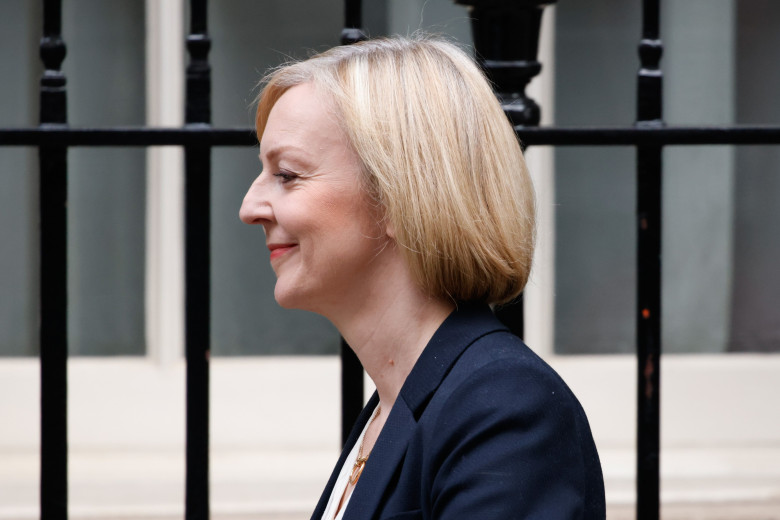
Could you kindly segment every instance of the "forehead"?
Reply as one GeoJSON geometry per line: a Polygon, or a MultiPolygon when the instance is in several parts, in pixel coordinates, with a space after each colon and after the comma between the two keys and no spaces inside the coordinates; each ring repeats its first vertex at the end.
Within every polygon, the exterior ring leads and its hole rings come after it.
{"type": "Polygon", "coordinates": [[[290,88],[279,98],[270,111],[260,144],[260,157],[270,159],[290,148],[319,153],[337,147],[342,149],[348,144],[334,112],[330,100],[309,83],[305,83],[290,88]]]}

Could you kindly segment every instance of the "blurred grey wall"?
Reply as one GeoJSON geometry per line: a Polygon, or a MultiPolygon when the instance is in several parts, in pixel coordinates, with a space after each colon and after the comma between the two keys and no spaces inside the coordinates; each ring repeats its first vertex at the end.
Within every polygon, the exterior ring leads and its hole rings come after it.
{"type": "MultiPolygon", "coordinates": [[[[663,180],[663,266],[662,331],[664,352],[780,351],[780,281],[775,267],[780,261],[780,212],[774,202],[779,187],[780,147],[678,146],[664,149],[663,180]]],[[[556,244],[556,350],[561,353],[633,352],[635,348],[635,153],[631,147],[556,148],[557,229],[556,244]]],[[[664,4],[662,16],[664,120],[671,125],[729,125],[739,123],[778,123],[780,116],[775,99],[780,82],[777,65],[780,42],[776,28],[780,5],[768,0],[689,0],[664,4]]],[[[556,65],[556,124],[589,126],[630,125],[635,121],[635,95],[641,15],[638,4],[610,0],[596,3],[561,2],[557,6],[556,65]]]]}

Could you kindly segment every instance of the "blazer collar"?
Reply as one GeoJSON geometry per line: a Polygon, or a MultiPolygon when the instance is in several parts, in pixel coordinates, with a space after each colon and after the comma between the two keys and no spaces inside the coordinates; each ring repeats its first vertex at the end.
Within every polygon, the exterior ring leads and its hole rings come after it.
{"type": "MultiPolygon", "coordinates": [[[[401,462],[416,424],[434,393],[457,360],[469,345],[481,337],[492,332],[506,329],[493,314],[487,305],[460,304],[441,325],[423,351],[406,380],[378,439],[345,512],[344,520],[356,520],[368,518],[367,512],[376,512],[393,476],[395,469],[401,462]]],[[[378,403],[378,395],[374,393],[356,422],[328,483],[312,516],[312,520],[320,520],[331,494],[340,469],[378,403]]]]}
{"type": "Polygon", "coordinates": [[[486,334],[507,329],[494,315],[487,305],[467,304],[460,304],[442,324],[433,336],[417,361],[402,387],[399,397],[404,400],[417,421],[430,399],[445,377],[462,353],[475,341],[486,334]]]}
{"type": "Polygon", "coordinates": [[[378,394],[375,392],[359,415],[348,437],[337,463],[312,515],[310,520],[321,520],[333,489],[339,474],[347,457],[358,438],[379,402],[378,394]]]}
{"type": "Polygon", "coordinates": [[[411,437],[415,430],[416,421],[409,410],[402,401],[397,400],[374,446],[361,476],[347,506],[343,520],[366,520],[374,517],[380,509],[380,505],[395,473],[395,469],[401,464],[411,437]]]}

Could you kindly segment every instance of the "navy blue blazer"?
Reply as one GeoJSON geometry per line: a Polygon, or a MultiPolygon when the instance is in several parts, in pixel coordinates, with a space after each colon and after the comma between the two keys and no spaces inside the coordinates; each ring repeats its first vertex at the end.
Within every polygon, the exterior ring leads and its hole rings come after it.
{"type": "MultiPolygon", "coordinates": [[[[601,467],[587,419],[575,396],[555,372],[497,320],[487,306],[460,305],[437,330],[407,378],[381,432],[345,511],[344,520],[459,519],[605,519],[605,499],[601,467]]],[[[320,520],[342,465],[379,401],[375,393],[360,415],[311,519],[320,520]]]]}

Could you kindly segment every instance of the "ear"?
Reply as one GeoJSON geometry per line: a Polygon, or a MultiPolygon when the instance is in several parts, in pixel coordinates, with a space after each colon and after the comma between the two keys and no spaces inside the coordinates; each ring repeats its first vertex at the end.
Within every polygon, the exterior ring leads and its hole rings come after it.
{"type": "Polygon", "coordinates": [[[393,240],[397,239],[396,238],[396,232],[395,228],[393,224],[390,220],[386,218],[386,228],[385,232],[387,236],[393,240]]]}

